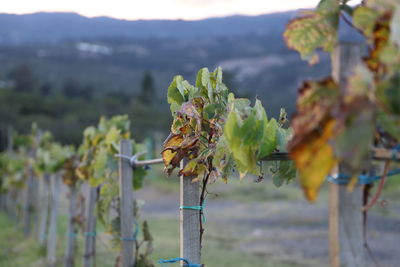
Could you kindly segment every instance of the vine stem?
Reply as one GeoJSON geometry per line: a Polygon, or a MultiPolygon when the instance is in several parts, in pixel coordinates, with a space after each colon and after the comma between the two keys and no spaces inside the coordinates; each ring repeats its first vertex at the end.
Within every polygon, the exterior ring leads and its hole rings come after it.
{"type": "Polygon", "coordinates": [[[203,180],[202,188],[200,196],[200,207],[203,207],[200,211],[199,215],[200,227],[200,246],[202,246],[203,235],[205,230],[204,227],[203,222],[204,210],[204,202],[206,197],[207,191],[207,186],[209,178],[211,174],[212,167],[212,163],[210,166],[207,174],[203,180]]]}
{"type": "MultiPolygon", "coordinates": [[[[367,237],[367,227],[368,215],[368,211],[366,210],[364,211],[362,211],[363,219],[363,243],[366,250],[369,256],[373,262],[376,267],[380,267],[380,265],[373,252],[369,245],[367,237]]],[[[363,205],[365,205],[368,203],[368,199],[370,195],[370,192],[373,186],[372,184],[368,184],[364,186],[363,193],[363,205]]]]}
{"type": "Polygon", "coordinates": [[[390,161],[386,161],[385,164],[384,168],[384,172],[381,179],[376,193],[369,204],[366,204],[362,209],[363,213],[364,212],[368,210],[374,206],[380,197],[381,194],[385,183],[386,181],[389,168],[390,164],[390,161]]]}

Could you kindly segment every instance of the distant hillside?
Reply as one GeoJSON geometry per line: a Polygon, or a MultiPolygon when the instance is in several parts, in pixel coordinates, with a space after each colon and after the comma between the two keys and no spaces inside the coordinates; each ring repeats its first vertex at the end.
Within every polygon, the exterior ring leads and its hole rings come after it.
{"type": "Polygon", "coordinates": [[[224,81],[237,96],[261,99],[269,115],[277,116],[281,107],[287,108],[289,114],[293,114],[298,85],[305,79],[312,77],[322,77],[330,72],[329,56],[323,54],[320,63],[313,67],[301,60],[297,52],[291,51],[286,47],[282,35],[287,21],[295,16],[295,11],[257,16],[235,16],[194,21],[170,20],[127,21],[103,17],[89,18],[70,13],[42,13],[23,15],[0,14],[0,118],[0,140],[2,126],[13,125],[19,130],[28,129],[30,122],[34,120],[47,129],[53,130],[59,140],[68,143],[80,143],[82,129],[89,124],[95,123],[100,115],[129,114],[133,120],[135,136],[139,138],[152,131],[166,131],[169,127],[169,109],[166,99],[166,92],[169,84],[175,75],[180,74],[193,83],[197,72],[202,66],[212,69],[222,65],[224,72],[224,81]],[[149,72],[153,78],[153,88],[151,92],[151,103],[144,103],[143,80],[144,72],[149,72]],[[13,90],[22,92],[13,95],[13,90]],[[148,107],[153,111],[148,113],[148,107]]]}
{"type": "Polygon", "coordinates": [[[160,38],[193,38],[207,36],[233,36],[249,34],[266,35],[278,35],[282,32],[286,22],[294,16],[294,12],[283,12],[256,16],[233,16],[207,19],[195,21],[173,20],[138,20],[134,21],[122,20],[105,17],[88,18],[74,13],[38,13],[22,15],[8,14],[0,14],[0,44],[48,43],[51,42],[57,42],[66,39],[86,38],[113,37],[123,36],[127,38],[145,38],[149,37],[160,38]]]}
{"type": "Polygon", "coordinates": [[[255,16],[234,16],[193,21],[175,20],[149,20],[129,21],[103,17],[89,18],[72,13],[40,13],[25,15],[0,14],[0,78],[5,77],[20,63],[28,64],[40,84],[50,84],[57,92],[71,79],[84,86],[95,88],[96,94],[110,92],[139,92],[141,84],[141,77],[146,69],[154,75],[157,90],[156,95],[161,99],[165,99],[165,91],[174,75],[181,74],[192,81],[199,68],[222,66],[226,75],[226,81],[238,94],[251,97],[257,96],[265,101],[269,109],[278,112],[280,107],[284,106],[293,111],[296,89],[301,81],[310,77],[320,77],[329,72],[329,58],[324,56],[320,65],[311,69],[294,51],[289,51],[284,43],[282,35],[287,21],[295,16],[295,11],[255,16]]]}

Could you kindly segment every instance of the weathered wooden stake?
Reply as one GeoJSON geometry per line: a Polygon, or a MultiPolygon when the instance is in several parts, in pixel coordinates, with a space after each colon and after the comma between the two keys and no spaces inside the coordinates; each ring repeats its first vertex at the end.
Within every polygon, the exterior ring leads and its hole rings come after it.
{"type": "Polygon", "coordinates": [[[17,223],[15,224],[18,230],[20,221],[19,223],[19,221],[18,206],[18,192],[14,189],[12,189],[8,192],[7,197],[7,208],[9,216],[17,223]]]}
{"type": "Polygon", "coordinates": [[[76,239],[78,231],[77,225],[75,222],[76,217],[77,213],[77,196],[78,194],[77,189],[75,185],[71,185],[70,187],[69,185],[69,214],[67,230],[67,240],[65,256],[65,267],[73,267],[75,262],[74,261],[75,257],[76,243],[76,239]]]}
{"type": "Polygon", "coordinates": [[[32,202],[33,209],[33,229],[34,227],[33,236],[37,239],[39,231],[39,222],[40,218],[39,215],[40,205],[39,186],[39,181],[35,176],[35,179],[33,181],[33,204],[32,202]]]}
{"type": "Polygon", "coordinates": [[[47,232],[48,218],[49,207],[50,189],[50,175],[46,173],[45,173],[39,183],[40,184],[39,189],[40,194],[39,223],[38,238],[40,246],[41,245],[45,245],[46,236],[47,232]]]}
{"type": "Polygon", "coordinates": [[[25,192],[25,196],[23,206],[23,232],[25,237],[29,236],[31,232],[32,225],[32,221],[34,209],[34,199],[35,183],[34,179],[36,179],[34,176],[33,168],[29,166],[27,184],[25,192]]]}
{"type": "MultiPolygon", "coordinates": [[[[190,263],[195,264],[200,264],[201,262],[200,230],[200,211],[191,209],[184,209],[180,208],[180,257],[187,259],[190,263]]],[[[199,196],[199,182],[192,182],[193,177],[188,177],[180,176],[180,207],[188,207],[199,206],[200,199],[199,196]]],[[[187,161],[185,158],[181,163],[181,168],[182,170],[187,161]]],[[[185,266],[183,262],[181,262],[181,266],[185,266]]]]}
{"type": "Polygon", "coordinates": [[[95,252],[96,228],[96,221],[95,210],[98,193],[98,187],[90,187],[87,195],[86,216],[85,237],[83,267],[90,267],[94,266],[95,258],[95,252]]]}
{"type": "MultiPolygon", "coordinates": [[[[134,251],[134,238],[133,234],[134,218],[133,209],[134,211],[133,194],[133,175],[132,168],[127,160],[120,158],[119,161],[119,187],[120,205],[121,227],[121,259],[122,267],[131,267],[135,265],[134,258],[133,259],[134,251]]],[[[120,154],[130,157],[132,156],[132,143],[128,140],[121,140],[120,145],[120,154]]]]}
{"type": "MultiPolygon", "coordinates": [[[[347,185],[330,184],[329,197],[329,231],[330,261],[331,267],[362,267],[366,266],[365,257],[365,250],[363,244],[363,224],[361,208],[362,206],[362,186],[355,186],[353,193],[347,192],[347,185]]],[[[361,44],[356,43],[341,43],[336,48],[333,58],[333,77],[340,85],[343,91],[346,86],[347,77],[351,74],[354,67],[361,62],[361,44]]],[[[345,173],[345,170],[339,166],[339,173],[345,173]]]]}
{"type": "Polygon", "coordinates": [[[48,267],[52,267],[56,266],[56,262],[57,258],[56,259],[57,237],[57,221],[59,205],[60,185],[60,181],[61,179],[60,174],[55,174],[51,179],[51,205],[50,216],[49,229],[47,243],[47,261],[48,267]]]}

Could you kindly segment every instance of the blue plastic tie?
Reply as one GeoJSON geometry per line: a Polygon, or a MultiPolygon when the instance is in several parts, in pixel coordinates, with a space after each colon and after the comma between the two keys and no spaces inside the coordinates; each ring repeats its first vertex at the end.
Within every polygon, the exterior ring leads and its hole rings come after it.
{"type": "Polygon", "coordinates": [[[206,218],[204,213],[205,203],[206,205],[206,200],[204,200],[203,205],[199,206],[180,206],[180,209],[186,209],[197,210],[202,211],[203,223],[206,223],[206,218]]]}
{"type": "MultiPolygon", "coordinates": [[[[364,185],[366,184],[370,184],[381,179],[382,177],[383,176],[373,175],[362,174],[358,176],[358,184],[364,185]]],[[[332,183],[334,183],[340,185],[347,185],[351,176],[344,174],[339,174],[338,176],[334,177],[330,175],[328,175],[327,180],[332,183]]],[[[387,176],[393,176],[399,174],[400,174],[400,169],[396,169],[394,170],[388,171],[387,176]]]]}
{"type": "Polygon", "coordinates": [[[400,145],[395,146],[392,150],[392,158],[393,160],[397,160],[398,159],[397,154],[399,151],[400,153],[400,145]]]}
{"type": "Polygon", "coordinates": [[[74,232],[71,232],[67,234],[69,237],[77,237],[78,235],[78,234],[74,232]]]}
{"type": "Polygon", "coordinates": [[[201,267],[204,265],[202,264],[196,264],[190,263],[187,259],[179,257],[180,258],[175,258],[167,260],[160,259],[158,262],[158,263],[163,264],[168,263],[166,264],[173,263],[174,263],[182,261],[185,263],[184,266],[189,267],[201,267]]]}
{"type": "Polygon", "coordinates": [[[84,235],[86,236],[93,237],[94,237],[98,234],[95,232],[84,232],[84,235]]]}
{"type": "Polygon", "coordinates": [[[137,221],[134,222],[135,229],[132,237],[125,237],[127,238],[121,237],[122,242],[123,241],[133,241],[137,240],[138,230],[139,232],[139,227],[137,221]]]}

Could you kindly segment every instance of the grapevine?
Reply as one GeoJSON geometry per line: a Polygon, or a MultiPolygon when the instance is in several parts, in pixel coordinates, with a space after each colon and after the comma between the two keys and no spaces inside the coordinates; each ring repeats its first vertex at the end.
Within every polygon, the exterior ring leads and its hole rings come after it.
{"type": "Polygon", "coordinates": [[[400,6],[396,1],[386,0],[369,0],[355,6],[350,6],[346,0],[321,0],[315,11],[308,11],[288,23],[284,36],[289,47],[298,51],[302,57],[312,64],[317,61],[319,48],[331,53],[338,42],[339,18],[366,36],[367,44],[367,55],[353,71],[344,90],[332,76],[322,80],[304,82],[300,89],[297,104],[297,112],[291,122],[294,134],[288,146],[291,155],[300,174],[300,180],[307,198],[315,202],[318,190],[333,167],[339,164],[355,179],[359,173],[369,170],[372,163],[370,155],[372,145],[392,149],[400,142],[400,89],[399,85],[400,61],[400,37],[398,29],[400,13],[400,6]]]}

